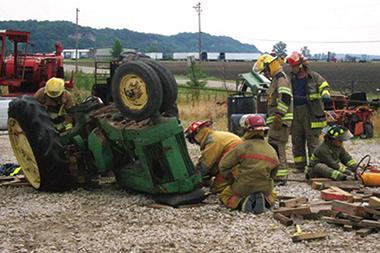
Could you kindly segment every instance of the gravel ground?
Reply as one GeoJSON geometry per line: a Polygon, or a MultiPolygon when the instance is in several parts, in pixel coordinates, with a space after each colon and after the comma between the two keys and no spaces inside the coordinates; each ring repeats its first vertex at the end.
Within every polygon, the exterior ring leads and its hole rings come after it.
{"type": "MultiPolygon", "coordinates": [[[[327,231],[328,235],[327,239],[305,242],[293,243],[290,238],[294,231],[294,227],[286,227],[273,220],[271,211],[257,216],[229,210],[223,207],[215,196],[210,196],[202,207],[176,209],[172,208],[156,209],[147,206],[152,203],[148,196],[132,194],[119,189],[113,184],[104,184],[100,189],[88,190],[81,189],[60,194],[40,193],[29,187],[0,187],[0,252],[209,252],[356,252],[374,252],[379,249],[379,234],[372,234],[362,239],[353,232],[345,232],[340,228],[321,221],[305,221],[302,227],[304,231],[327,231]]],[[[306,183],[289,182],[286,186],[278,187],[280,195],[306,196],[311,200],[319,200],[319,192],[311,189],[306,183]]],[[[346,146],[358,160],[365,153],[370,152],[375,160],[380,161],[380,146],[374,141],[355,141],[346,146]]],[[[0,163],[15,162],[7,136],[0,132],[0,163]]],[[[193,158],[199,155],[196,146],[188,145],[193,158]]],[[[301,174],[291,174],[295,178],[301,178],[301,174]]]]}

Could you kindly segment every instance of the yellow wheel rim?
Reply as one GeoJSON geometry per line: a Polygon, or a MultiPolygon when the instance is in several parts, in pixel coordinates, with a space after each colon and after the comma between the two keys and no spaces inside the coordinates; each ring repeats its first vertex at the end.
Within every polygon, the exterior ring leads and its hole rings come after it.
{"type": "Polygon", "coordinates": [[[148,95],[146,87],[146,82],[138,76],[134,74],[127,74],[121,79],[119,89],[120,96],[122,101],[125,106],[131,110],[140,110],[145,107],[148,102],[148,95]]]}
{"type": "Polygon", "coordinates": [[[15,155],[17,160],[20,165],[25,176],[29,182],[34,188],[38,189],[40,186],[40,175],[38,167],[35,156],[23,129],[20,126],[17,120],[13,118],[8,118],[8,132],[10,141],[15,155]]]}

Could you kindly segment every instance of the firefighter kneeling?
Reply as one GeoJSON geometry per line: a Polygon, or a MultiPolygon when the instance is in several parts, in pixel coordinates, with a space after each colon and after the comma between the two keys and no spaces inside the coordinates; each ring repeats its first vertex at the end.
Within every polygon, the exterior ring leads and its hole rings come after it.
{"type": "Polygon", "coordinates": [[[344,180],[352,178],[357,166],[357,164],[350,154],[345,150],[343,146],[343,142],[348,140],[353,137],[348,129],[339,125],[327,126],[323,131],[325,134],[324,138],[324,142],[316,149],[312,155],[311,159],[310,164],[306,171],[306,178],[320,177],[329,178],[336,180],[344,180]]]}
{"type": "Polygon", "coordinates": [[[185,131],[185,136],[190,143],[197,144],[200,146],[201,151],[201,155],[195,169],[200,170],[205,182],[208,182],[211,178],[215,176],[213,183],[212,181],[211,190],[214,192],[220,192],[228,185],[224,178],[219,173],[218,164],[222,157],[238,144],[242,142],[241,138],[233,133],[222,131],[217,131],[212,128],[212,121],[195,121],[190,124],[185,131]]]}
{"type": "Polygon", "coordinates": [[[273,190],[274,186],[273,178],[275,177],[279,164],[279,160],[275,150],[264,138],[268,128],[265,124],[265,120],[262,116],[255,114],[251,114],[247,117],[245,117],[240,122],[245,131],[243,138],[245,141],[235,147],[223,157],[219,164],[220,174],[229,180],[230,185],[219,194],[219,198],[225,206],[231,209],[238,209],[246,212],[258,214],[263,212],[268,208],[274,204],[276,198],[276,194],[273,190]],[[232,169],[235,165],[238,169],[238,173],[235,177],[232,173],[232,169]]]}

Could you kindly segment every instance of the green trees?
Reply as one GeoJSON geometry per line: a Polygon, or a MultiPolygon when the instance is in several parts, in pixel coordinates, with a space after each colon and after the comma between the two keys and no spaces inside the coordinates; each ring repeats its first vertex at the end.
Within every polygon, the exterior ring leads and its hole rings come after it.
{"type": "Polygon", "coordinates": [[[273,52],[275,52],[277,56],[281,56],[285,55],[286,57],[287,52],[286,45],[287,47],[286,43],[285,43],[281,41],[280,41],[274,45],[273,48],[273,52]]]}
{"type": "Polygon", "coordinates": [[[200,89],[206,86],[207,84],[207,74],[201,69],[200,65],[195,62],[196,61],[191,61],[191,63],[187,72],[187,76],[189,80],[188,82],[187,80],[187,85],[191,87],[192,104],[194,105],[195,101],[199,101],[200,91],[200,89]]]}
{"type": "Polygon", "coordinates": [[[123,49],[121,42],[117,39],[115,39],[113,44],[111,52],[112,57],[116,59],[117,57],[118,59],[121,53],[122,53],[123,49]]]}

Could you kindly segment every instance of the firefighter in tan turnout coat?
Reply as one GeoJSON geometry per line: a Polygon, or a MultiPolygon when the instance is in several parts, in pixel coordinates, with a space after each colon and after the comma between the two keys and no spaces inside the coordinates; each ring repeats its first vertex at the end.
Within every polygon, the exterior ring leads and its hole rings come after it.
{"type": "Polygon", "coordinates": [[[257,114],[251,114],[242,122],[245,133],[243,137],[245,141],[239,144],[235,147],[223,157],[219,164],[220,174],[227,179],[230,184],[219,194],[219,198],[224,205],[231,209],[238,209],[245,212],[260,213],[264,212],[267,208],[274,204],[276,197],[274,190],[273,192],[274,184],[273,179],[276,173],[279,162],[277,154],[273,147],[265,141],[264,137],[267,129],[264,118],[257,114]],[[232,169],[235,165],[237,168],[237,175],[233,175],[232,169]]]}
{"type": "Polygon", "coordinates": [[[286,156],[286,145],[288,141],[293,117],[292,91],[287,77],[283,70],[282,66],[283,60],[280,58],[267,54],[263,54],[258,59],[253,68],[254,72],[262,73],[269,79],[271,80],[271,84],[267,92],[268,96],[268,114],[267,123],[269,126],[268,142],[276,149],[280,160],[280,165],[276,177],[279,180],[287,178],[288,174],[288,168],[286,156]]]}
{"type": "Polygon", "coordinates": [[[39,103],[43,105],[48,113],[54,124],[56,129],[60,132],[71,129],[72,127],[72,119],[68,114],[67,116],[66,110],[74,105],[74,101],[71,94],[64,88],[64,80],[62,79],[53,77],[47,81],[46,85],[38,90],[35,94],[35,97],[39,103]]]}
{"type": "Polygon", "coordinates": [[[309,69],[309,65],[307,59],[300,53],[294,52],[287,58],[287,62],[291,69],[291,82],[293,94],[294,113],[294,117],[291,130],[293,150],[294,160],[296,168],[301,171],[304,171],[308,159],[320,143],[319,138],[322,128],[326,126],[326,117],[324,111],[324,102],[329,101],[330,97],[329,86],[328,82],[319,74],[309,69]],[[306,150],[306,144],[307,146],[307,153],[306,150]]]}
{"type": "Polygon", "coordinates": [[[219,174],[218,164],[222,157],[238,144],[242,142],[240,137],[232,133],[223,131],[219,131],[212,129],[212,121],[195,121],[190,124],[185,131],[185,135],[188,141],[200,145],[201,155],[197,164],[196,165],[196,169],[200,171],[205,180],[215,177],[211,186],[212,191],[219,192],[223,190],[227,185],[225,178],[219,174]]]}

